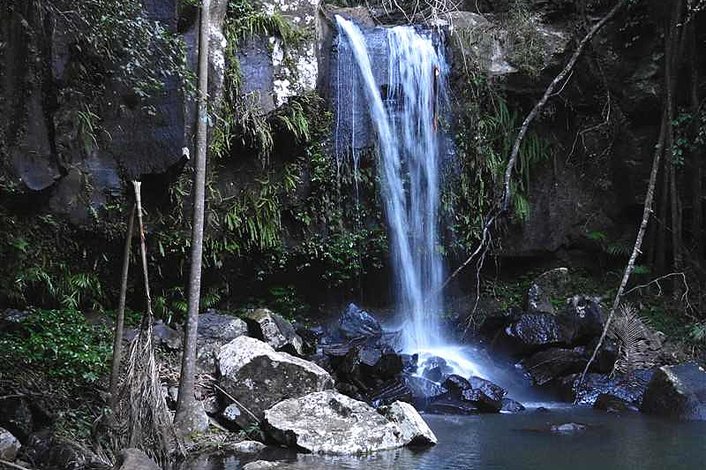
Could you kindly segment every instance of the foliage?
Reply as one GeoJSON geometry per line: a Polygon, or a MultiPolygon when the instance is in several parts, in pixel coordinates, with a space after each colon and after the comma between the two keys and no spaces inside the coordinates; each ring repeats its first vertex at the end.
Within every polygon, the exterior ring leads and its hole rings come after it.
{"type": "Polygon", "coordinates": [[[106,328],[90,326],[82,313],[73,309],[64,309],[60,310],[32,310],[19,324],[17,330],[0,336],[0,356],[13,359],[13,364],[17,367],[17,361],[43,369],[52,376],[67,379],[80,379],[89,382],[97,381],[107,370],[107,362],[111,350],[110,335],[106,328]]]}
{"type": "MultiPolygon", "coordinates": [[[[506,159],[510,153],[519,125],[519,116],[516,110],[511,110],[501,93],[483,76],[471,74],[471,80],[459,91],[457,109],[463,110],[456,125],[455,141],[457,153],[456,163],[447,172],[447,183],[442,195],[442,205],[450,222],[451,247],[467,253],[480,238],[485,215],[501,189],[500,185],[506,166],[506,159]]],[[[527,196],[529,192],[532,169],[548,159],[551,150],[548,142],[534,132],[529,132],[521,146],[516,173],[517,177],[513,182],[513,214],[516,221],[525,223],[531,215],[531,208],[527,196]]]]}
{"type": "Polygon", "coordinates": [[[531,6],[527,0],[515,0],[505,21],[505,26],[508,32],[509,61],[521,71],[533,77],[537,77],[543,68],[546,57],[546,41],[538,27],[538,18],[531,10],[531,6]]]}
{"type": "Polygon", "coordinates": [[[0,255],[6,264],[0,276],[0,299],[8,304],[22,307],[28,304],[75,309],[82,308],[101,309],[105,294],[99,273],[95,269],[98,265],[103,266],[108,264],[104,253],[101,258],[96,259],[91,267],[88,263],[78,262],[69,263],[67,254],[79,254],[83,251],[79,247],[80,238],[75,238],[66,223],[59,222],[49,215],[22,217],[15,216],[9,213],[2,213],[7,229],[0,231],[0,255]]]}
{"type": "Polygon", "coordinates": [[[686,154],[697,154],[706,151],[706,102],[704,102],[696,112],[689,112],[683,109],[676,117],[672,123],[674,127],[674,144],[672,150],[672,161],[676,167],[683,167],[686,154]]]}

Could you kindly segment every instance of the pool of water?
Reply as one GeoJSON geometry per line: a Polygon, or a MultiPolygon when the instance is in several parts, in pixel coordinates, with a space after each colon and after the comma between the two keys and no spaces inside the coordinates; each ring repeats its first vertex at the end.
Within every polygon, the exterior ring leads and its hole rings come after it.
{"type": "MultiPolygon", "coordinates": [[[[676,422],[634,413],[617,415],[592,410],[588,408],[558,407],[545,412],[529,409],[525,413],[469,416],[442,416],[424,415],[425,419],[439,439],[439,445],[423,450],[403,449],[381,452],[363,457],[330,457],[302,454],[261,455],[257,458],[285,460],[286,464],[276,468],[295,469],[500,469],[664,469],[677,469],[706,468],[706,422],[676,422]],[[588,424],[586,431],[564,434],[548,432],[549,426],[570,422],[588,424]]],[[[247,461],[235,456],[211,455],[202,459],[201,463],[188,466],[190,470],[236,470],[247,461]]]]}

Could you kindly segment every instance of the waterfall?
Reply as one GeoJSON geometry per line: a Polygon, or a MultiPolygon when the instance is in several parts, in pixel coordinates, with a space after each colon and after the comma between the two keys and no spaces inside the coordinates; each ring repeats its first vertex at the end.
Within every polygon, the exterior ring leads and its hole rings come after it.
{"type": "MultiPolygon", "coordinates": [[[[397,311],[406,320],[403,329],[403,349],[410,352],[430,351],[444,345],[438,319],[444,310],[440,292],[444,273],[439,247],[438,220],[440,192],[441,140],[437,113],[445,93],[447,67],[442,52],[435,46],[431,33],[408,27],[398,27],[377,30],[384,34],[387,62],[376,60],[373,66],[364,33],[353,23],[337,15],[338,39],[337,127],[341,127],[342,108],[340,98],[344,79],[349,81],[350,96],[356,97],[359,88],[363,89],[367,112],[375,132],[382,194],[389,229],[397,311]],[[355,64],[355,70],[347,69],[345,77],[341,72],[343,62],[355,64]],[[349,54],[349,62],[340,58],[349,54]]],[[[352,114],[348,142],[356,165],[356,127],[362,126],[354,104],[347,112],[352,114]]],[[[338,149],[341,137],[337,128],[336,140],[338,149]]]]}

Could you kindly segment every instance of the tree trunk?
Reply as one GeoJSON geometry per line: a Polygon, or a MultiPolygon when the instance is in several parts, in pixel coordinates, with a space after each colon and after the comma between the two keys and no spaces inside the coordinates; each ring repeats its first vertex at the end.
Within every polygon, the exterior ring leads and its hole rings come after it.
{"type": "Polygon", "coordinates": [[[624,274],[599,340],[594,350],[581,375],[577,389],[580,389],[586,375],[604,341],[616,311],[622,299],[626,287],[630,277],[634,269],[636,261],[641,252],[642,241],[651,215],[658,172],[661,156],[663,152],[664,145],[667,126],[667,114],[665,110],[662,120],[660,134],[653,158],[652,168],[644,203],[643,214],[631,255],[625,269],[624,274]]]}
{"type": "MultiPolygon", "coordinates": [[[[703,175],[703,170],[702,157],[697,151],[691,155],[692,165],[692,209],[691,232],[692,243],[696,257],[701,261],[704,257],[703,222],[703,185],[702,181],[703,175]]],[[[691,112],[695,119],[698,119],[700,105],[699,94],[698,53],[698,46],[696,40],[695,26],[693,22],[690,25],[689,35],[690,39],[691,98],[691,112]]],[[[698,131],[698,123],[693,128],[698,131]]]]}
{"type": "MultiPolygon", "coordinates": [[[[680,22],[681,21],[683,4],[682,0],[677,0],[670,21],[668,38],[665,45],[665,79],[667,122],[667,165],[669,173],[669,182],[673,263],[673,271],[681,272],[683,263],[682,258],[681,213],[677,180],[677,170],[674,160],[674,133],[673,122],[675,118],[675,96],[676,72],[678,68],[679,58],[683,50],[683,46],[680,22]]],[[[675,280],[674,289],[674,296],[679,296],[680,287],[675,280]]]]}
{"type": "Polygon", "coordinates": [[[194,395],[196,348],[200,296],[205,208],[205,190],[208,122],[207,107],[208,79],[209,23],[210,0],[203,0],[200,11],[199,52],[198,114],[196,144],[192,237],[190,263],[190,272],[188,288],[188,307],[177,408],[175,422],[182,433],[186,434],[198,430],[195,418],[195,399],[194,395]]]}
{"type": "Polygon", "coordinates": [[[122,356],[123,337],[124,327],[124,318],[128,277],[129,271],[129,263],[132,237],[134,229],[135,206],[133,204],[128,219],[127,230],[123,254],[123,260],[119,301],[114,338],[110,385],[111,403],[114,407],[117,399],[118,381],[122,356]]]}

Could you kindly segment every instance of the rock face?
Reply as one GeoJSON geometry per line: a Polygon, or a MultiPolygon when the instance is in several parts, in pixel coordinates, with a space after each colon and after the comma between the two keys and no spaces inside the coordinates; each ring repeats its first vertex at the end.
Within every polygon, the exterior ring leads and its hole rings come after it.
{"type": "Polygon", "coordinates": [[[706,371],[695,363],[688,363],[675,366],[663,366],[656,371],[646,390],[640,411],[685,420],[706,420],[706,371]]]}
{"type": "Polygon", "coordinates": [[[265,412],[265,426],[270,435],[279,443],[298,448],[308,452],[330,454],[361,454],[400,447],[406,444],[402,431],[397,425],[389,421],[367,404],[353,399],[333,391],[324,391],[310,394],[302,397],[285,400],[277,404],[265,412]]]}
{"type": "MultiPolygon", "coordinates": [[[[220,375],[219,384],[226,392],[238,401],[259,419],[263,416],[264,411],[280,401],[290,398],[297,398],[310,393],[325,390],[333,387],[333,380],[327,372],[315,364],[285,353],[276,352],[272,347],[254,338],[241,336],[222,347],[217,358],[220,375]]],[[[239,425],[244,426],[253,421],[246,412],[235,419],[239,425]]]]}
{"type": "Polygon", "coordinates": [[[129,448],[121,451],[119,456],[118,463],[115,468],[115,470],[158,470],[160,469],[159,465],[142,451],[135,448],[129,448]]]}
{"type": "Polygon", "coordinates": [[[0,459],[7,461],[14,461],[21,446],[17,438],[8,431],[0,427],[0,459]]]}
{"type": "Polygon", "coordinates": [[[247,324],[239,318],[224,314],[219,313],[214,310],[209,310],[199,315],[197,343],[197,364],[201,371],[208,373],[215,373],[216,369],[216,357],[221,347],[239,336],[247,335],[248,331],[247,324]]]}
{"type": "Polygon", "coordinates": [[[244,81],[242,90],[244,94],[253,93],[259,101],[258,105],[266,114],[287,102],[288,98],[315,90],[319,76],[319,55],[317,39],[317,18],[320,0],[256,0],[253,7],[267,15],[278,14],[300,31],[305,39],[287,47],[283,43],[279,37],[256,37],[248,41],[239,50],[238,55],[244,81]]]}
{"type": "Polygon", "coordinates": [[[298,355],[303,354],[303,342],[291,324],[279,315],[267,309],[257,309],[248,313],[245,320],[247,324],[250,336],[254,337],[263,341],[271,346],[276,350],[298,355]]]}
{"type": "Polygon", "coordinates": [[[438,440],[426,423],[412,405],[398,401],[389,406],[384,407],[379,410],[387,419],[394,423],[399,427],[406,445],[413,446],[425,446],[437,444],[438,440]]]}

